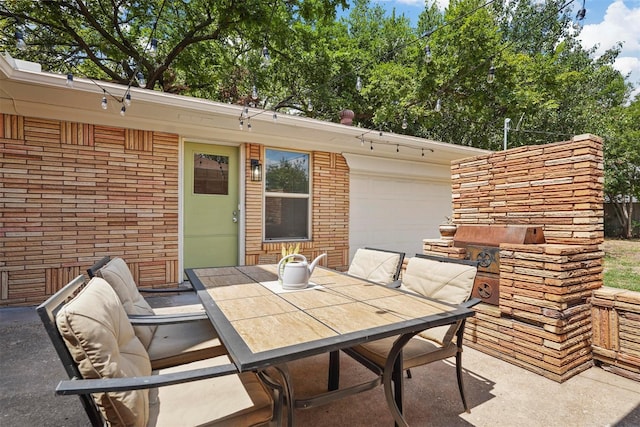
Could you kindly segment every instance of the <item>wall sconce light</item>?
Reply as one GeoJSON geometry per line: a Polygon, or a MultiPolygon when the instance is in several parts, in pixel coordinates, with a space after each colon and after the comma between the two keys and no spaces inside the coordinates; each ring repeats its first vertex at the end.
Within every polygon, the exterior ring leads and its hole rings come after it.
{"type": "Polygon", "coordinates": [[[259,160],[255,159],[251,159],[251,180],[254,181],[258,181],[256,182],[262,181],[262,166],[259,160]]]}

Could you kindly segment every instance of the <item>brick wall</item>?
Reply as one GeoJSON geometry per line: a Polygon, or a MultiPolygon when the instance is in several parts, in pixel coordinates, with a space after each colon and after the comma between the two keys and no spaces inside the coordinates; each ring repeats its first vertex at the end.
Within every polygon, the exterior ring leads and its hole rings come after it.
{"type": "Polygon", "coordinates": [[[104,255],[119,255],[125,258],[140,286],[159,286],[178,281],[178,135],[0,114],[0,306],[38,304],[104,255]]]}
{"type": "MultiPolygon", "coordinates": [[[[349,171],[344,156],[335,153],[312,152],[311,157],[313,192],[312,197],[312,240],[300,243],[300,252],[308,258],[313,259],[323,253],[327,252],[327,257],[321,264],[340,270],[347,270],[349,260],[349,171]]],[[[249,265],[263,263],[276,263],[280,258],[282,242],[263,242],[262,237],[262,182],[250,182],[250,159],[260,159],[263,165],[261,145],[247,145],[248,157],[246,167],[247,172],[246,205],[246,252],[245,263],[249,265]]]]}
{"type": "MultiPolygon", "coordinates": [[[[452,162],[453,216],[455,224],[522,224],[542,227],[547,243],[523,245],[500,244],[499,301],[497,306],[483,303],[476,306],[476,316],[468,320],[465,335],[467,345],[554,380],[561,382],[592,366],[591,341],[592,331],[590,298],[593,290],[602,287],[603,197],[603,171],[602,140],[592,135],[582,135],[567,141],[538,146],[527,146],[452,162]]],[[[466,257],[466,249],[454,247],[451,240],[426,239],[424,243],[424,253],[460,258],[466,257]]]]}

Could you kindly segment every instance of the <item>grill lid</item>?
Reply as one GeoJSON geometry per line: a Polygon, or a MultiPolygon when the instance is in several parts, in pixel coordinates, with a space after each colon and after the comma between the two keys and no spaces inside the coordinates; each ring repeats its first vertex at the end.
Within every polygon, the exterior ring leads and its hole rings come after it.
{"type": "Polygon", "coordinates": [[[524,244],[544,244],[545,240],[542,227],[538,226],[514,225],[458,225],[454,240],[454,247],[465,247],[469,245],[499,246],[501,243],[524,244]]]}

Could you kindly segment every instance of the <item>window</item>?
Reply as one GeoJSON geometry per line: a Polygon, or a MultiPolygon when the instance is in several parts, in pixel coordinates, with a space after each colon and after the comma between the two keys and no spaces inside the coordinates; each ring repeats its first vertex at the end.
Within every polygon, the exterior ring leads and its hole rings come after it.
{"type": "Polygon", "coordinates": [[[194,194],[209,194],[228,195],[228,157],[214,155],[194,153],[194,194]]]}
{"type": "Polygon", "coordinates": [[[267,149],[265,155],[266,160],[265,199],[265,240],[310,239],[309,222],[310,207],[309,180],[309,154],[305,153],[267,149]]]}

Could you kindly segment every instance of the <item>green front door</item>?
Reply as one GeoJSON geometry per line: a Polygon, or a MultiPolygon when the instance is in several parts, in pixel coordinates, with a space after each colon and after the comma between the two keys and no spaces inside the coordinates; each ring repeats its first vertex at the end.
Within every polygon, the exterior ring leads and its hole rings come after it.
{"type": "Polygon", "coordinates": [[[239,197],[238,148],[232,147],[185,142],[184,161],[184,268],[226,266],[238,264],[239,197]]]}

